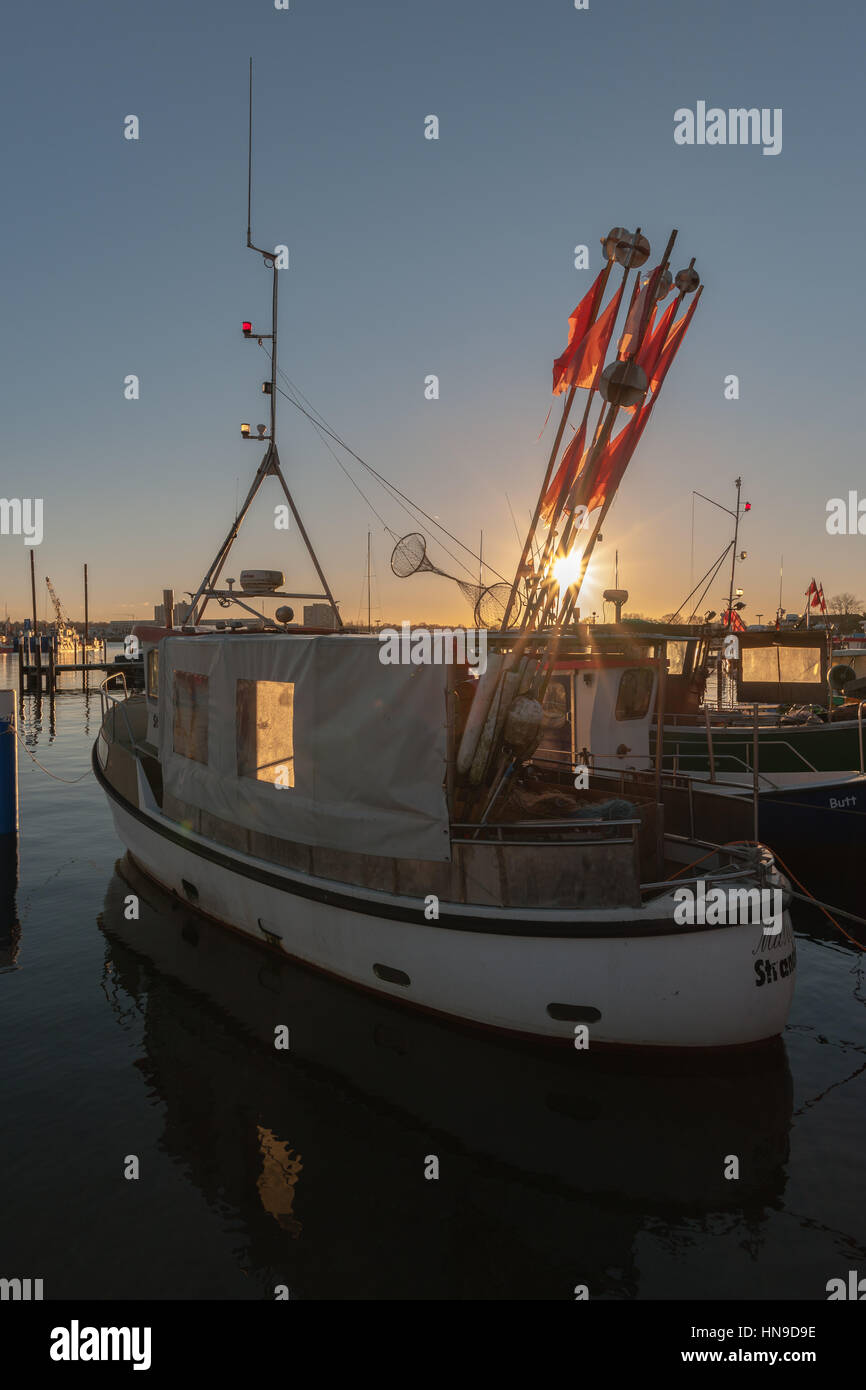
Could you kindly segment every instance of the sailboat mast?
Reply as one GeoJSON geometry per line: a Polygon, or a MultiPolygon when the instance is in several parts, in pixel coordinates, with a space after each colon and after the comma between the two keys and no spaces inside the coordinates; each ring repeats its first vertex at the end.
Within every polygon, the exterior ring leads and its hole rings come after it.
{"type": "Polygon", "coordinates": [[[368,610],[368,631],[372,631],[371,612],[371,532],[368,528],[367,547],[367,588],[368,592],[367,596],[368,600],[367,606],[368,610]]]}

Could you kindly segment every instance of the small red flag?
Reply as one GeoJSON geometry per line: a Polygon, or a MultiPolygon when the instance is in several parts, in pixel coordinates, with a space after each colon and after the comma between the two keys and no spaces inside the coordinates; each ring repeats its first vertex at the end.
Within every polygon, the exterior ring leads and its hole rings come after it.
{"type": "Polygon", "coordinates": [[[559,394],[563,388],[560,384],[560,378],[573,359],[596,316],[609,273],[609,267],[605,266],[599,274],[590,289],[577,306],[569,320],[569,337],[568,344],[563,354],[555,361],[553,371],[553,394],[559,394]]]}

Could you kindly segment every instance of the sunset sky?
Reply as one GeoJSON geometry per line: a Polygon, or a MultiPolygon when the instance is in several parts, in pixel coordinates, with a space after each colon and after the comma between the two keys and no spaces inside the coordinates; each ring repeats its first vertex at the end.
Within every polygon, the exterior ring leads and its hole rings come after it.
{"type": "MultiPolygon", "coordinates": [[[[44,498],[45,536],[35,553],[41,617],[48,572],[72,618],[83,616],[81,565],[90,564],[92,617],[149,616],[164,587],[193,590],[228,528],[261,454],[239,438],[239,422],[266,420],[261,384],[269,370],[266,355],[240,335],[241,319],[268,327],[270,277],[246,246],[247,58],[256,71],[253,240],[289,246],[291,268],[281,273],[281,367],[354,450],[463,541],[509,579],[520,553],[509,501],[522,537],[541,482],[560,404],[551,396],[551,364],[567,342],[568,316],[602,265],[599,240],[613,225],[641,226],[657,253],[676,226],[675,271],[694,256],[706,287],[694,322],[604,528],[581,605],[587,613],[613,580],[615,550],[629,609],[655,615],[675,608],[729,539],[728,517],[698,501],[692,536],[692,488],[732,507],[737,474],[752,508],[740,531],[746,620],[775,613],[783,555],[785,608],[800,609],[811,577],[866,599],[866,536],[828,536],[827,501],[866,486],[857,410],[862,393],[863,266],[862,53],[843,38],[855,4],[736,0],[722,7],[680,2],[529,0],[293,0],[285,13],[266,0],[152,0],[144,5],[46,3],[6,12],[0,93],[6,130],[2,374],[5,419],[0,496],[44,498]],[[770,158],[757,146],[675,145],[674,110],[709,106],[783,109],[783,150],[770,158]],[[590,245],[590,270],[574,269],[573,247],[590,245]],[[124,377],[140,376],[140,400],[124,400],[124,377]],[[123,139],[126,115],[140,117],[140,140],[123,139]],[[424,378],[439,376],[440,400],[424,400],[424,378]],[[724,378],[739,376],[740,400],[724,400],[724,378]],[[423,138],[428,114],[440,118],[439,141],[423,138]]],[[[336,453],[383,518],[373,515],[303,416],[281,398],[279,439],[285,472],[347,621],[361,612],[368,525],[373,531],[374,617],[470,623],[471,611],[454,584],[432,575],[399,581],[388,570],[393,537],[419,528],[350,457],[336,453]]],[[[316,587],[296,536],[272,529],[272,481],[226,572],[249,566],[284,568],[289,589],[316,587]]],[[[0,618],[29,612],[29,553],[20,536],[0,536],[0,618]]],[[[470,578],[432,538],[429,556],[445,570],[470,578]]],[[[718,609],[728,572],[705,604],[718,609]]]]}

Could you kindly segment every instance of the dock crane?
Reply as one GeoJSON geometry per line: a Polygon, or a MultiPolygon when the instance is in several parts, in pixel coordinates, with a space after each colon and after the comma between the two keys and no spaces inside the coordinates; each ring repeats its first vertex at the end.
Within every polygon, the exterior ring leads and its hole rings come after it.
{"type": "Polygon", "coordinates": [[[50,577],[46,576],[45,580],[56,615],[56,625],[59,630],[65,627],[70,627],[71,623],[63,608],[55,589],[51,582],[50,577]]]}

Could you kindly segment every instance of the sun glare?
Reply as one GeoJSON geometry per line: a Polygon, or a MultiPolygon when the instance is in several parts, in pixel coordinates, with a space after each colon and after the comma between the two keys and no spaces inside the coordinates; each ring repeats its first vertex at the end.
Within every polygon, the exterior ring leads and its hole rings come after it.
{"type": "Polygon", "coordinates": [[[582,559],[582,550],[575,546],[568,554],[559,558],[553,565],[553,574],[559,586],[560,594],[571,585],[576,582],[580,575],[582,559]]]}

